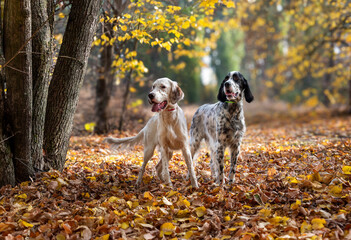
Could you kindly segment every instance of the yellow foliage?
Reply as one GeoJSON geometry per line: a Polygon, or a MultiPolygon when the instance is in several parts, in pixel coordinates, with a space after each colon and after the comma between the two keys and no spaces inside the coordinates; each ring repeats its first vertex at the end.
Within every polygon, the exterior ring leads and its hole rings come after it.
{"type": "Polygon", "coordinates": [[[266,208],[262,209],[259,211],[259,216],[266,218],[270,216],[272,211],[271,209],[264,209],[266,208]]]}
{"type": "Polygon", "coordinates": [[[314,220],[313,218],[311,222],[312,224],[312,229],[317,230],[324,228],[324,224],[326,224],[326,223],[325,219],[318,218],[314,218],[314,220]]]}
{"type": "Polygon", "coordinates": [[[61,12],[58,14],[59,18],[65,18],[65,14],[61,12]]]}
{"type": "Polygon", "coordinates": [[[307,223],[305,220],[301,225],[300,229],[301,233],[305,233],[311,231],[312,229],[312,225],[307,223]]]}
{"type": "Polygon", "coordinates": [[[200,217],[204,216],[206,214],[207,210],[204,206],[199,206],[201,207],[198,207],[195,209],[196,213],[197,216],[200,217]]]}
{"type": "Polygon", "coordinates": [[[125,229],[129,228],[129,223],[127,222],[123,222],[120,226],[121,228],[125,230],[125,229]]]}
{"type": "Polygon", "coordinates": [[[185,239],[190,239],[193,234],[193,231],[189,230],[191,231],[186,232],[186,234],[184,236],[185,239]]]}
{"type": "Polygon", "coordinates": [[[285,217],[276,216],[272,218],[271,218],[268,220],[271,224],[276,225],[281,225],[279,224],[285,225],[286,225],[286,224],[289,219],[290,218],[283,216],[285,217]]]}
{"type": "Polygon", "coordinates": [[[176,227],[171,223],[169,222],[165,222],[167,223],[162,224],[160,228],[160,237],[163,237],[165,235],[170,235],[174,232],[176,227]]]}
{"type": "Polygon", "coordinates": [[[343,189],[342,184],[338,184],[340,185],[335,185],[329,186],[329,192],[332,196],[337,197],[341,197],[341,194],[343,189]]]}
{"type": "Polygon", "coordinates": [[[318,98],[319,97],[315,95],[315,96],[310,97],[305,103],[306,105],[310,107],[314,107],[318,105],[319,101],[318,98]]]}
{"type": "Polygon", "coordinates": [[[290,208],[293,210],[295,210],[299,208],[300,205],[301,207],[301,200],[296,200],[296,202],[291,204],[290,208]]]}
{"type": "Polygon", "coordinates": [[[18,221],[19,224],[27,228],[32,228],[34,225],[27,222],[21,219],[18,221]]]}
{"type": "Polygon", "coordinates": [[[351,174],[351,166],[343,166],[342,169],[343,173],[346,174],[351,174]]]}
{"type": "Polygon", "coordinates": [[[23,194],[16,195],[16,198],[25,199],[27,198],[27,196],[24,192],[23,194]]]}
{"type": "Polygon", "coordinates": [[[85,130],[89,132],[93,132],[96,125],[96,123],[94,122],[90,122],[92,123],[88,123],[84,124],[84,126],[85,130]]]}

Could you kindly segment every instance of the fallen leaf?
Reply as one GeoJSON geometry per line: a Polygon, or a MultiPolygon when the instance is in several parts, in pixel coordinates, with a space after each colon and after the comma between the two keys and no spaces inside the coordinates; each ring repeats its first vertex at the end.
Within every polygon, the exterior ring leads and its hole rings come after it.
{"type": "Polygon", "coordinates": [[[165,235],[169,235],[173,234],[174,230],[175,232],[175,227],[172,223],[168,222],[167,222],[163,224],[162,224],[160,228],[160,237],[163,237],[165,235]]]}
{"type": "Polygon", "coordinates": [[[204,206],[199,206],[201,207],[198,207],[195,209],[196,213],[197,216],[200,217],[204,216],[205,215],[207,210],[204,206]]]}

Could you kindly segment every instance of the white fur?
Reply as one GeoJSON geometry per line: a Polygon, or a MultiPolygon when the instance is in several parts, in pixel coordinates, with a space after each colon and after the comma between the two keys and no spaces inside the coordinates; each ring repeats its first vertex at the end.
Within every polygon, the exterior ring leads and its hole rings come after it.
{"type": "Polygon", "coordinates": [[[148,121],[146,125],[136,136],[132,137],[120,139],[109,137],[104,140],[106,141],[114,146],[122,147],[135,145],[143,139],[144,149],[144,160],[139,173],[136,185],[140,186],[145,169],[148,162],[154,154],[154,150],[158,145],[160,154],[160,160],[156,167],[158,177],[168,184],[172,185],[168,169],[170,159],[171,159],[174,150],[182,150],[188,169],[192,186],[197,188],[198,184],[196,178],[189,146],[187,123],[182,109],[178,106],[177,102],[182,99],[184,95],[177,83],[167,78],[162,78],[156,80],[153,84],[152,91],[148,94],[153,94],[154,98],[149,100],[150,103],[159,103],[167,100],[167,105],[164,109],[157,113],[148,121]]]}

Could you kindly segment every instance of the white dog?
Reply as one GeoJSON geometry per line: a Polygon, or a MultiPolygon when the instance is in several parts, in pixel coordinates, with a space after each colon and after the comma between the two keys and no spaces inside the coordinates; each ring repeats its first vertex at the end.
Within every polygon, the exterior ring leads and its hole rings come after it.
{"type": "Polygon", "coordinates": [[[109,137],[104,139],[114,147],[127,146],[132,146],[143,140],[144,148],[144,159],[138,177],[136,185],[140,186],[146,165],[153,155],[156,146],[159,146],[160,160],[156,167],[158,177],[169,185],[172,185],[168,169],[169,161],[173,154],[173,150],[182,150],[188,169],[188,173],[193,187],[197,188],[198,185],[193,165],[188,139],[188,132],[186,120],[182,109],[178,106],[177,102],[183,99],[184,94],[176,82],[166,78],[159,78],[153,84],[152,89],[148,96],[149,103],[152,104],[152,112],[158,112],[147,123],[145,127],[135,136],[120,139],[109,137]]]}

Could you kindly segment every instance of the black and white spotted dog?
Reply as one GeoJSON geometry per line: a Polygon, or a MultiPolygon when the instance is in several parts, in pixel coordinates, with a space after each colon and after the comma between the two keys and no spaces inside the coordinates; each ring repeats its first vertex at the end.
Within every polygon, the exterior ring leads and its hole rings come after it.
{"type": "Polygon", "coordinates": [[[204,139],[209,146],[211,153],[211,159],[210,166],[212,174],[218,184],[224,183],[223,173],[224,171],[224,153],[227,146],[230,150],[231,158],[231,163],[229,175],[229,182],[232,183],[235,179],[236,163],[239,155],[241,142],[246,129],[243,108],[243,96],[249,104],[254,98],[249,87],[248,82],[239,71],[231,71],[225,78],[220,86],[217,98],[218,98],[219,102],[212,104],[206,104],[199,107],[192,120],[190,131],[190,141],[192,158],[195,155],[200,146],[202,139],[204,139]]]}

